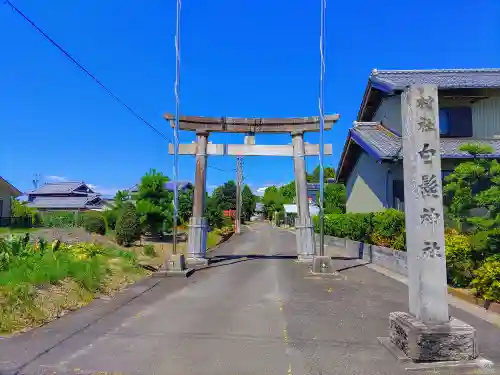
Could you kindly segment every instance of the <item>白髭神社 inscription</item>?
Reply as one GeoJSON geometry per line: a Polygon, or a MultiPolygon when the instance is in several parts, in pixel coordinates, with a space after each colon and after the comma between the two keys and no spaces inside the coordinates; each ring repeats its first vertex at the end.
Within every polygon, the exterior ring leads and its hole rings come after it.
{"type": "Polygon", "coordinates": [[[448,304],[442,191],[438,91],[435,85],[409,86],[402,95],[403,151],[403,166],[405,185],[405,218],[407,231],[406,236],[408,267],[409,312],[395,312],[390,314],[390,342],[415,361],[435,361],[468,360],[477,358],[477,352],[474,328],[448,315],[448,304]]]}

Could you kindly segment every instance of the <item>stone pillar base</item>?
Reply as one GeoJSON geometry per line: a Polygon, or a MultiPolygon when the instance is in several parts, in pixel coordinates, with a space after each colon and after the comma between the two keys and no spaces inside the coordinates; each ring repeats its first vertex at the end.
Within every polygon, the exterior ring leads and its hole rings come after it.
{"type": "Polygon", "coordinates": [[[183,254],[171,254],[165,263],[165,268],[168,270],[183,270],[187,267],[186,266],[185,258],[183,254]]]}
{"type": "Polygon", "coordinates": [[[157,271],[152,275],[155,277],[187,277],[191,275],[194,271],[194,269],[187,269],[186,266],[185,259],[183,254],[172,254],[166,261],[163,269],[157,271]]]}
{"type": "Polygon", "coordinates": [[[206,255],[206,245],[208,229],[208,224],[206,218],[200,217],[191,217],[189,221],[188,240],[187,259],[188,263],[192,263],[194,259],[195,260],[199,260],[206,261],[205,257],[206,255]]]}
{"type": "Polygon", "coordinates": [[[303,216],[295,218],[296,236],[297,254],[299,259],[302,258],[308,258],[311,262],[313,257],[316,253],[315,244],[315,240],[312,219],[308,216],[303,216]]]}
{"type": "Polygon", "coordinates": [[[453,318],[448,322],[439,324],[427,324],[418,320],[413,316],[408,313],[402,312],[391,312],[389,318],[390,323],[389,330],[390,338],[390,343],[397,348],[414,362],[460,361],[470,361],[478,358],[478,353],[475,328],[457,319],[453,318]]]}
{"type": "Polygon", "coordinates": [[[333,262],[331,258],[328,256],[314,256],[312,262],[312,273],[317,274],[336,274],[336,272],[333,266],[333,262]]]}

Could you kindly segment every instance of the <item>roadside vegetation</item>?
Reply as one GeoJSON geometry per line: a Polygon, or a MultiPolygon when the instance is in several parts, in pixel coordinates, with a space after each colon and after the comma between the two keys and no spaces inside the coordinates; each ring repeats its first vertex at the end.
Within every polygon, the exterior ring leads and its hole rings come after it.
{"type": "MultiPolygon", "coordinates": [[[[163,264],[164,260],[172,251],[173,205],[173,192],[166,189],[165,184],[170,179],[159,172],[152,170],[143,176],[135,194],[118,191],[111,206],[102,211],[41,213],[18,201],[12,201],[13,227],[0,228],[0,335],[6,335],[36,327],[90,303],[96,297],[110,295],[149,274],[163,264]]],[[[207,249],[213,248],[230,237],[234,231],[232,218],[224,216],[224,210],[234,210],[236,206],[236,186],[232,180],[217,188],[207,199],[206,214],[210,227],[207,239],[207,249]]],[[[185,252],[187,231],[186,226],[191,215],[193,190],[187,189],[179,193],[179,236],[178,251],[185,252]]],[[[244,216],[249,218],[255,208],[256,198],[245,185],[244,216]]]]}

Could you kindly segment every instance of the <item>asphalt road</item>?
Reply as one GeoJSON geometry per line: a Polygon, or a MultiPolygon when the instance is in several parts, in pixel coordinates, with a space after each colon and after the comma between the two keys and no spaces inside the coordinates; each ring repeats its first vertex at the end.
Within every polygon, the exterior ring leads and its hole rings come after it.
{"type": "MultiPolygon", "coordinates": [[[[292,233],[275,229],[264,223],[255,223],[213,253],[214,260],[209,267],[198,271],[188,279],[163,279],[142,291],[131,302],[116,306],[107,313],[91,318],[92,309],[99,310],[99,305],[60,320],[40,331],[13,341],[0,342],[0,364],[11,365],[11,372],[4,371],[0,374],[145,374],[193,375],[330,374],[404,374],[404,370],[378,342],[377,336],[387,336],[388,312],[406,310],[406,288],[395,281],[350,261],[336,260],[337,269],[342,269],[340,277],[316,277],[309,274],[307,265],[295,263],[295,238],[292,233]],[[88,322],[68,337],[63,336],[84,315],[88,322]],[[49,345],[46,340],[58,334],[61,338],[49,345]]],[[[479,324],[486,346],[500,347],[500,329],[473,320],[472,324],[479,324]]]]}

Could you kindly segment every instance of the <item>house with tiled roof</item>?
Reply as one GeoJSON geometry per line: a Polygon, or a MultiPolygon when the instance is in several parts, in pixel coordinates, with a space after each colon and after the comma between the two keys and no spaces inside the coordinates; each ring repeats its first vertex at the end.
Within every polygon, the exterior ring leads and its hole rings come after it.
{"type": "Polygon", "coordinates": [[[69,211],[76,211],[97,210],[102,208],[105,204],[103,199],[100,194],[96,192],[83,181],[70,181],[66,182],[62,182],[46,183],[38,188],[28,193],[28,206],[43,211],[58,211],[62,210],[69,211]]]}
{"type": "Polygon", "coordinates": [[[468,143],[486,144],[492,146],[493,152],[489,157],[500,159],[500,69],[458,69],[450,70],[371,71],[357,118],[348,134],[337,170],[337,181],[345,183],[347,195],[346,209],[350,212],[374,212],[389,208],[404,209],[404,197],[402,159],[402,128],[401,95],[405,88],[413,84],[434,84],[438,86],[440,133],[441,141],[442,177],[450,173],[459,162],[471,157],[460,150],[461,145],[468,143]]]}
{"type": "Polygon", "coordinates": [[[11,216],[11,205],[12,199],[16,198],[22,195],[21,191],[20,191],[5,179],[0,176],[0,226],[7,225],[11,222],[8,220],[11,216]]]}

